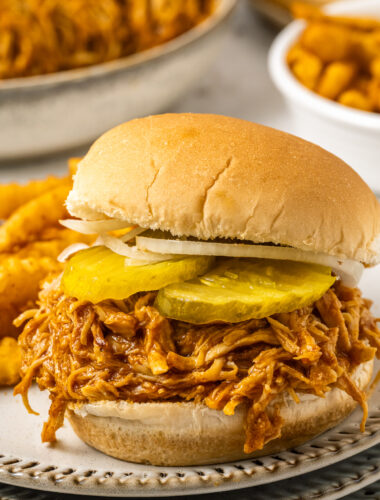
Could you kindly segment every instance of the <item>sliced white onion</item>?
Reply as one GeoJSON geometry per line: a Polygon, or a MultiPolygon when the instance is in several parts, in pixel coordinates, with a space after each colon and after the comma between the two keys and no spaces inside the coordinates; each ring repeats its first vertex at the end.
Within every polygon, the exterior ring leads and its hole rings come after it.
{"type": "Polygon", "coordinates": [[[125,221],[111,219],[92,221],[84,220],[68,219],[63,220],[59,220],[60,224],[69,229],[73,230],[82,234],[97,234],[120,229],[131,227],[131,224],[125,221]]]}
{"type": "Polygon", "coordinates": [[[236,243],[225,243],[182,240],[157,238],[145,236],[137,236],[136,241],[137,248],[142,251],[149,251],[161,254],[209,255],[230,257],[274,259],[313,263],[331,267],[334,272],[341,278],[342,282],[348,286],[356,286],[362,274],[364,267],[361,263],[356,261],[347,259],[343,260],[333,256],[325,254],[306,251],[290,247],[236,243]]]}
{"type": "Polygon", "coordinates": [[[137,236],[138,235],[146,231],[146,229],[139,227],[134,227],[136,228],[132,229],[127,233],[119,238],[121,241],[125,243],[131,240],[137,236]]]}
{"type": "Polygon", "coordinates": [[[66,261],[69,257],[81,250],[83,250],[88,248],[90,247],[86,244],[82,243],[74,243],[63,250],[57,258],[58,261],[62,263],[66,261]]]}
{"type": "MultiPolygon", "coordinates": [[[[148,251],[143,251],[139,250],[136,246],[130,246],[124,242],[120,239],[106,234],[101,234],[97,240],[98,244],[102,244],[114,252],[120,255],[127,257],[136,261],[140,261],[140,265],[150,264],[164,261],[169,260],[175,257],[174,255],[155,253],[148,251]]],[[[136,262],[133,263],[136,265],[136,262]]]]}

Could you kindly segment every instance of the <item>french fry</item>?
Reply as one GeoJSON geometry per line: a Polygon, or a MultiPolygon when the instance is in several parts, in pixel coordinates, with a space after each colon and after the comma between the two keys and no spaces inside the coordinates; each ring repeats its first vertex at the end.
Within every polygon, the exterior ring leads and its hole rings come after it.
{"type": "Polygon", "coordinates": [[[356,57],[362,64],[363,70],[367,73],[373,74],[372,71],[372,67],[373,61],[380,57],[380,29],[372,32],[359,32],[355,33],[356,42],[355,45],[355,53],[356,57]]]}
{"type": "Polygon", "coordinates": [[[320,95],[331,99],[336,99],[342,92],[346,90],[355,76],[357,69],[354,63],[347,62],[333,62],[328,65],[322,75],[317,90],[320,95]]]}
{"type": "Polygon", "coordinates": [[[0,264],[0,310],[10,305],[16,308],[24,305],[31,301],[35,301],[38,293],[40,282],[46,278],[49,274],[58,273],[63,269],[62,264],[58,263],[55,258],[45,257],[30,257],[23,259],[13,256],[3,260],[0,264]]]}
{"type": "Polygon", "coordinates": [[[377,79],[373,79],[370,83],[369,90],[369,97],[373,106],[376,111],[380,112],[380,83],[377,79]]]}
{"type": "Polygon", "coordinates": [[[374,78],[380,81],[380,43],[379,45],[379,53],[378,57],[377,57],[371,61],[370,68],[371,73],[374,78]]]}
{"type": "Polygon", "coordinates": [[[303,19],[309,21],[318,21],[323,19],[323,13],[321,9],[317,6],[309,4],[302,2],[293,2],[291,6],[291,12],[293,17],[297,19],[303,19]]]}
{"type": "Polygon", "coordinates": [[[287,60],[295,75],[299,80],[302,83],[308,88],[313,90],[316,86],[323,68],[322,62],[318,58],[318,57],[304,49],[298,45],[296,45],[289,51],[287,60]]]}
{"type": "Polygon", "coordinates": [[[368,76],[363,76],[359,75],[352,83],[352,88],[357,90],[366,96],[368,96],[370,82],[370,78],[366,77],[368,76]]]}
{"type": "Polygon", "coordinates": [[[325,24],[326,23],[311,23],[305,30],[301,36],[301,45],[306,49],[318,57],[323,63],[330,63],[339,60],[343,60],[349,57],[353,49],[354,41],[352,36],[350,30],[344,27],[325,24]]]}
{"type": "MultiPolygon", "coordinates": [[[[0,264],[11,257],[16,257],[20,259],[48,257],[56,259],[63,250],[70,245],[76,243],[92,244],[94,241],[94,236],[90,235],[82,235],[69,230],[61,230],[61,238],[51,239],[44,241],[38,241],[32,242],[23,247],[15,253],[0,253],[0,264]]],[[[59,231],[56,235],[59,236],[59,231]]]]}
{"type": "Polygon", "coordinates": [[[41,283],[51,275],[55,276],[61,272],[64,266],[55,259],[68,246],[77,242],[92,244],[96,236],[84,235],[64,228],[58,222],[67,215],[64,203],[72,184],[72,177],[81,158],[72,158],[69,162],[69,175],[64,178],[50,177],[40,181],[32,181],[22,186],[14,184],[0,186],[0,217],[9,217],[0,228],[0,384],[13,384],[17,382],[16,375],[17,351],[9,338],[18,336],[21,328],[14,326],[14,320],[25,310],[34,307],[41,283]],[[6,367],[2,361],[5,354],[10,357],[6,367]]]}
{"type": "Polygon", "coordinates": [[[371,17],[360,17],[360,18],[345,16],[331,16],[324,13],[319,7],[301,2],[294,2],[292,5],[292,14],[294,18],[304,19],[310,22],[315,21],[321,21],[353,29],[357,29],[363,31],[372,31],[380,28],[380,21],[371,17]]]}
{"type": "Polygon", "coordinates": [[[0,219],[6,219],[18,208],[22,205],[48,191],[67,182],[67,178],[62,179],[52,176],[50,176],[42,180],[33,180],[24,185],[13,183],[5,185],[0,185],[0,219]]]}
{"type": "Polygon", "coordinates": [[[10,337],[5,337],[0,340],[0,386],[7,385],[14,385],[20,380],[19,373],[21,366],[21,351],[15,339],[10,337]]]}
{"type": "Polygon", "coordinates": [[[18,208],[4,224],[0,228],[0,252],[8,252],[18,246],[25,244],[33,239],[47,227],[58,223],[58,220],[64,218],[66,214],[64,203],[70,189],[70,184],[67,183],[43,194],[18,208]]]}
{"type": "Polygon", "coordinates": [[[21,313],[21,308],[9,303],[7,303],[0,306],[0,339],[7,336],[16,337],[20,334],[20,329],[16,327],[13,323],[14,319],[21,313]]]}
{"type": "Polygon", "coordinates": [[[346,106],[366,111],[372,111],[373,108],[369,98],[363,94],[363,93],[356,89],[349,89],[341,94],[338,99],[338,102],[346,106]]]}

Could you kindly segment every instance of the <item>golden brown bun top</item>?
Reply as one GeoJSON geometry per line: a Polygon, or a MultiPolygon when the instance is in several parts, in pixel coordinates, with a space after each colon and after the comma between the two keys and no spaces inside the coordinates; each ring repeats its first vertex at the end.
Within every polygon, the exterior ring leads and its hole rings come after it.
{"type": "Polygon", "coordinates": [[[123,124],[107,132],[96,141],[80,164],[67,204],[71,214],[86,219],[98,219],[106,216],[123,219],[146,228],[168,230],[174,235],[192,236],[205,240],[221,237],[235,238],[260,243],[269,242],[354,259],[369,264],[378,263],[380,248],[380,205],[373,193],[361,178],[343,161],[317,146],[289,134],[246,121],[217,115],[187,114],[166,114],[137,119],[123,124]]]}

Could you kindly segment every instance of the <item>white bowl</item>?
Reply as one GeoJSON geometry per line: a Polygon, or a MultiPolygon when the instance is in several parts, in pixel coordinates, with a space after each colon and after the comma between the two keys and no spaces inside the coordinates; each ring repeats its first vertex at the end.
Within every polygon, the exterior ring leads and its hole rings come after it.
{"type": "Polygon", "coordinates": [[[111,127],[132,118],[162,111],[182,95],[207,67],[214,57],[226,27],[226,22],[238,0],[221,0],[213,14],[203,22],[173,40],[148,50],[117,60],[85,68],[38,76],[4,80],[0,80],[0,160],[18,159],[61,151],[87,144],[111,127]]]}
{"type": "MultiPolygon", "coordinates": [[[[285,97],[291,111],[295,127],[303,137],[320,145],[343,159],[353,167],[371,187],[375,192],[380,193],[380,114],[373,113],[352,109],[322,97],[311,91],[298,82],[289,69],[286,62],[286,56],[290,48],[299,37],[306,24],[303,20],[297,20],[289,24],[276,38],[270,50],[269,57],[269,71],[276,86],[285,97]]],[[[376,17],[380,19],[380,0],[349,0],[332,4],[326,9],[329,13],[376,17]]]]}

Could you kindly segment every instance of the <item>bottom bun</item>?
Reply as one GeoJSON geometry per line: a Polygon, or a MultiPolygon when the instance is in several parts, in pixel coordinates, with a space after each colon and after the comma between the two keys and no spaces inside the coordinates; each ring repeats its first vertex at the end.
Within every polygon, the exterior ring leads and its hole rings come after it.
{"type": "MultiPolygon", "coordinates": [[[[69,405],[68,418],[75,432],[84,442],[108,455],[127,461],[157,465],[174,466],[213,464],[272,454],[301,444],[336,425],[353,411],[357,404],[351,397],[338,388],[334,388],[322,398],[308,394],[301,394],[298,405],[287,393],[275,399],[271,405],[280,404],[280,414],[283,419],[281,438],[271,441],[261,450],[249,455],[245,454],[243,450],[245,435],[244,429],[246,409],[240,406],[233,416],[227,416],[221,411],[210,409],[204,405],[187,402],[176,402],[128,403],[124,401],[103,401],[92,403],[69,405]]],[[[373,367],[373,360],[359,365],[352,377],[360,388],[365,389],[369,384],[373,367]]]]}

